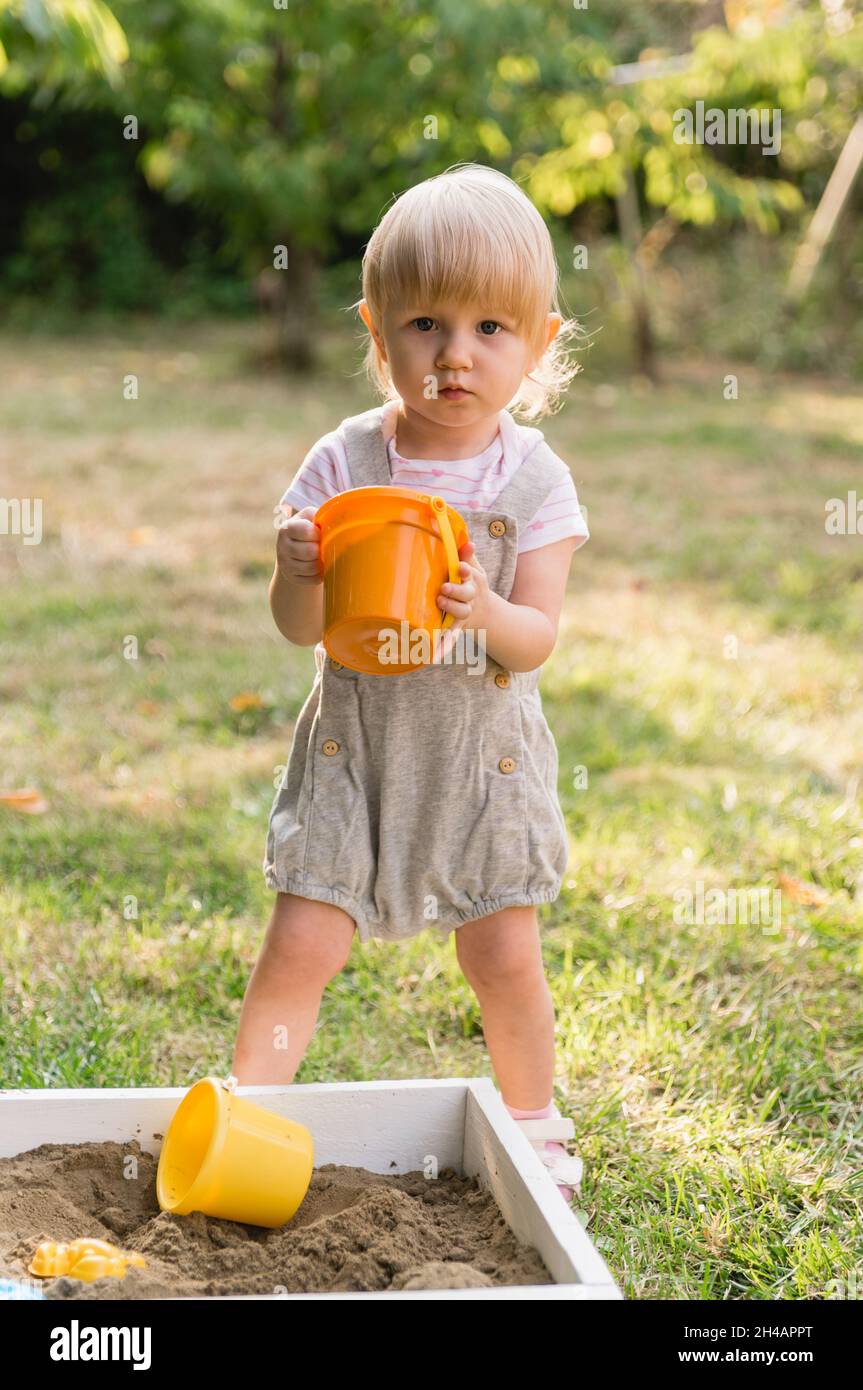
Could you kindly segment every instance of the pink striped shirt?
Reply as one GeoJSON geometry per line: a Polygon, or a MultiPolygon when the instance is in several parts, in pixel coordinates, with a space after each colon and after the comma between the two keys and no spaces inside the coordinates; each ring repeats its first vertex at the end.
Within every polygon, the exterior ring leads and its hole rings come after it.
{"type": "MultiPolygon", "coordinates": [[[[438,494],[468,519],[471,510],[492,510],[495,501],[524,458],[543,437],[541,430],[519,424],[506,409],[500,412],[498,433],[486,449],[476,457],[453,460],[408,459],[397,452],[395,441],[398,402],[390,402],[384,410],[383,428],[394,484],[438,494]]],[[[281,499],[297,510],[322,504],[325,500],[352,487],[348,467],[344,435],[340,426],[313,444],[281,499]]],[[[567,537],[578,537],[577,550],[590,536],[570,474],[554,488],[518,537],[517,554],[532,550],[567,537]]]]}

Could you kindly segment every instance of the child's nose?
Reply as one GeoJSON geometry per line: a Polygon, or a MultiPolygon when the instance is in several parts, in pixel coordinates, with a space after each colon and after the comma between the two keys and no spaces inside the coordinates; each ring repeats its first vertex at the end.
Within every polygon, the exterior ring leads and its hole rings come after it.
{"type": "Polygon", "coordinates": [[[467,335],[451,335],[440,349],[437,365],[439,369],[444,370],[470,369],[472,360],[467,335]]]}

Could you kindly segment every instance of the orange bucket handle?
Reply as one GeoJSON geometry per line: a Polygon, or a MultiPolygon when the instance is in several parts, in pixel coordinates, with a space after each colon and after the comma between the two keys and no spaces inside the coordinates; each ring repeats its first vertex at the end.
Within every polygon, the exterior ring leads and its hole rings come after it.
{"type": "MultiPolygon", "coordinates": [[[[459,557],[451,524],[449,519],[447,503],[441,496],[433,496],[430,500],[431,506],[436,517],[446,551],[449,570],[449,579],[451,583],[457,584],[461,582],[459,557]]],[[[441,630],[448,628],[454,621],[454,614],[447,612],[441,624],[441,630]]]]}

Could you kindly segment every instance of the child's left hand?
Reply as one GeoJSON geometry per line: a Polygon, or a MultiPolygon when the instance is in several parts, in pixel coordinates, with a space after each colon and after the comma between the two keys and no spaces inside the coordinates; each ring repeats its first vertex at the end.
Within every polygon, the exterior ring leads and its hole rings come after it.
{"type": "Polygon", "coordinates": [[[441,659],[453,647],[456,633],[467,625],[474,629],[485,628],[490,592],[487,576],[479,560],[475,558],[475,548],[472,541],[468,541],[459,549],[461,582],[457,583],[445,582],[437,597],[437,602],[443,613],[452,612],[455,621],[442,633],[440,655],[441,659]]]}

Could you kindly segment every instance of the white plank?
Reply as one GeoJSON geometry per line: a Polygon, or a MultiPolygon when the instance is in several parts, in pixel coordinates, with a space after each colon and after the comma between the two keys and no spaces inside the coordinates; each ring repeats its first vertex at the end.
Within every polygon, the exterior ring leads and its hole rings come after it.
{"type": "MultiPolygon", "coordinates": [[[[466,1082],[458,1080],[386,1081],[238,1087],[237,1094],[306,1125],[313,1137],[315,1167],[330,1163],[364,1167],[373,1172],[395,1174],[422,1169],[428,1154],[436,1158],[439,1168],[452,1167],[462,1173],[466,1082]]],[[[157,1156],[174,1111],[189,1088],[42,1088],[0,1092],[0,1157],[12,1156],[46,1142],[61,1143],[137,1139],[142,1149],[157,1156]]]]}
{"type": "Polygon", "coordinates": [[[472,1085],[467,1105],[464,1161],[466,1173],[476,1176],[491,1189],[508,1225],[519,1239],[538,1250],[547,1267],[559,1284],[577,1282],[592,1286],[614,1285],[613,1277],[582,1226],[558,1191],[554,1182],[533,1147],[508,1112],[495,1086],[472,1085]]]}

